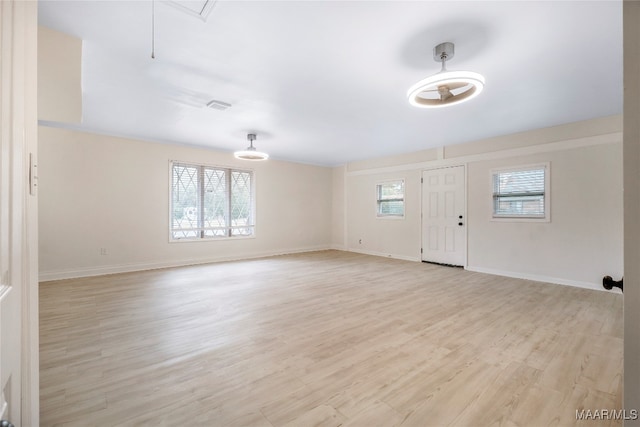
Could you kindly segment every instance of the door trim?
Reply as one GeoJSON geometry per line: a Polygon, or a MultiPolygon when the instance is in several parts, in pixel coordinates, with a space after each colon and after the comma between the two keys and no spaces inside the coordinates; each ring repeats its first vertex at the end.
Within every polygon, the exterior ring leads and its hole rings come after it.
{"type": "Polygon", "coordinates": [[[38,225],[37,196],[30,189],[28,174],[29,157],[37,158],[38,132],[37,109],[37,1],[3,0],[0,6],[0,18],[5,25],[2,29],[4,38],[0,55],[6,74],[1,73],[2,83],[7,89],[2,101],[8,108],[2,113],[7,125],[0,133],[9,140],[11,155],[10,189],[11,233],[12,242],[9,249],[12,259],[10,263],[14,286],[13,291],[21,294],[20,320],[21,324],[20,347],[14,350],[20,355],[20,378],[15,378],[17,390],[21,390],[19,414],[12,414],[16,425],[39,426],[39,331],[38,298],[38,225]]]}

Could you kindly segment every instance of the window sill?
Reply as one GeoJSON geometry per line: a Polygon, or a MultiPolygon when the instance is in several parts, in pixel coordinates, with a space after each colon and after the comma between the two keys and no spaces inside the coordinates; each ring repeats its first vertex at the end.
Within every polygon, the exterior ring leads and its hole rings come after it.
{"type": "Polygon", "coordinates": [[[540,218],[530,217],[491,217],[489,221],[498,222],[528,222],[547,223],[551,222],[549,217],[540,218]]]}
{"type": "Polygon", "coordinates": [[[212,242],[217,242],[233,240],[248,240],[256,238],[255,234],[250,236],[243,236],[221,237],[195,238],[189,239],[190,238],[178,239],[169,238],[169,243],[189,243],[212,242]]]}
{"type": "Polygon", "coordinates": [[[376,216],[376,219],[387,220],[404,220],[405,218],[405,216],[396,216],[391,215],[387,216],[376,216]]]}

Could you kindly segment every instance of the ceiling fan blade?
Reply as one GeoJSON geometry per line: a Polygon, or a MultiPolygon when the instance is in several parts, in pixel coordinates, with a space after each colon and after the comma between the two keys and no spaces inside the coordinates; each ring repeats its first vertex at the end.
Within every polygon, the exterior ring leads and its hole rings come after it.
{"type": "Polygon", "coordinates": [[[463,82],[459,83],[455,83],[446,85],[448,86],[450,90],[454,90],[457,89],[462,88],[468,85],[468,83],[464,83],[463,82]]]}
{"type": "Polygon", "coordinates": [[[436,100],[440,98],[439,90],[435,89],[433,90],[424,90],[418,93],[417,96],[423,99],[428,100],[436,100]]]}

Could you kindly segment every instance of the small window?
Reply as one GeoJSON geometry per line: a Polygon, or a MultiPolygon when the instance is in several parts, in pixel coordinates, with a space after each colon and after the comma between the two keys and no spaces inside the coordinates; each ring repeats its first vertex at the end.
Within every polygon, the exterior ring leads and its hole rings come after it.
{"type": "Polygon", "coordinates": [[[170,236],[172,240],[217,238],[250,236],[254,234],[254,218],[253,171],[171,162],[170,236]]]}
{"type": "Polygon", "coordinates": [[[515,169],[492,171],[493,191],[493,218],[512,218],[548,220],[548,165],[538,165],[515,169]]]}
{"type": "Polygon", "coordinates": [[[395,180],[377,184],[376,188],[377,200],[377,217],[381,217],[404,218],[404,180],[395,180]]]}

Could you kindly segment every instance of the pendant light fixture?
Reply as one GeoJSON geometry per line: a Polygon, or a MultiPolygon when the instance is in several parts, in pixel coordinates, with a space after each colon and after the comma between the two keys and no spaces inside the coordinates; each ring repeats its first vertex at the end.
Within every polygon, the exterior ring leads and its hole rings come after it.
{"type": "Polygon", "coordinates": [[[446,42],[438,45],[434,48],[433,55],[435,62],[442,62],[442,68],[440,72],[418,82],[409,89],[407,94],[410,104],[417,107],[426,108],[433,108],[449,106],[472,99],[481,93],[484,87],[485,81],[483,76],[477,73],[469,71],[447,71],[445,63],[454,57],[454,44],[450,42],[446,42]]]}
{"type": "Polygon", "coordinates": [[[247,138],[250,142],[250,146],[245,149],[246,150],[238,151],[234,152],[234,157],[238,159],[254,161],[259,161],[268,159],[269,155],[266,153],[255,150],[257,149],[253,146],[253,142],[256,138],[256,134],[251,134],[251,133],[247,135],[247,138]]]}

